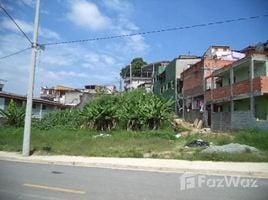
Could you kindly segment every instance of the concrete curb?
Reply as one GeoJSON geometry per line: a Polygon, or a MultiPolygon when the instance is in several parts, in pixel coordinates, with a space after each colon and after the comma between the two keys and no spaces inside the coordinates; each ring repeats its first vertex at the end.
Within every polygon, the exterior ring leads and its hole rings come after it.
{"type": "Polygon", "coordinates": [[[156,172],[179,173],[192,173],[196,174],[219,175],[240,176],[247,177],[264,178],[268,178],[268,163],[252,163],[230,162],[197,161],[175,160],[156,159],[138,158],[116,158],[94,157],[70,156],[61,155],[53,156],[44,156],[35,155],[28,157],[24,157],[18,153],[8,152],[4,152],[0,151],[0,160],[12,161],[21,162],[43,164],[49,164],[62,165],[73,166],[88,167],[107,168],[116,169],[133,170],[152,171],[156,172]]]}

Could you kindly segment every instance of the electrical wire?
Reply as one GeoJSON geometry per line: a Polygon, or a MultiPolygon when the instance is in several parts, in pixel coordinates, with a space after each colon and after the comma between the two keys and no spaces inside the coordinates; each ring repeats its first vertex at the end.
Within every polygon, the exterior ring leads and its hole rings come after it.
{"type": "Polygon", "coordinates": [[[0,57],[0,60],[13,56],[21,53],[32,48],[33,47],[29,47],[27,48],[26,48],[16,52],[10,54],[2,57],[0,57]]]}
{"type": "Polygon", "coordinates": [[[217,25],[235,22],[242,21],[257,19],[261,18],[268,17],[268,14],[264,14],[264,15],[253,16],[249,17],[245,17],[233,19],[226,20],[213,22],[206,23],[187,26],[175,27],[163,29],[148,31],[144,32],[140,32],[128,34],[119,35],[103,37],[92,38],[84,39],[73,40],[69,41],[56,42],[46,43],[42,45],[50,46],[55,45],[59,45],[75,43],[80,43],[93,41],[104,40],[114,39],[118,38],[129,37],[140,35],[153,34],[157,33],[174,31],[188,29],[202,27],[208,26],[217,25]]]}
{"type": "Polygon", "coordinates": [[[29,42],[32,46],[32,41],[30,39],[27,35],[17,23],[15,20],[7,11],[2,5],[0,2],[0,7],[9,18],[16,26],[19,30],[25,37],[29,42]]]}

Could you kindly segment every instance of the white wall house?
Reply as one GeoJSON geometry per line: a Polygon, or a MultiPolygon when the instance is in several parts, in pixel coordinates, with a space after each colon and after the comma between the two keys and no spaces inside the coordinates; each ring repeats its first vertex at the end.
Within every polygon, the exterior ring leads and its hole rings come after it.
{"type": "MultiPolygon", "coordinates": [[[[62,104],[47,100],[34,98],[33,101],[32,114],[34,118],[41,118],[45,115],[44,114],[57,110],[66,108],[66,106],[62,105],[62,104]]],[[[3,110],[7,109],[8,106],[11,100],[13,100],[19,106],[26,105],[26,96],[19,95],[11,93],[9,93],[1,91],[0,94],[0,109],[4,109],[3,110]]]]}

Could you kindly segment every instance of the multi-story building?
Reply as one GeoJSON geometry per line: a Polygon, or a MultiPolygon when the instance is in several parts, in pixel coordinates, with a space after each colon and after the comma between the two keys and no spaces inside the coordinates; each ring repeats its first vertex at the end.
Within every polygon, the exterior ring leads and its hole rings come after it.
{"type": "Polygon", "coordinates": [[[211,46],[206,52],[201,60],[185,70],[181,73],[181,77],[183,82],[183,87],[182,91],[183,95],[183,117],[186,121],[193,122],[196,118],[203,119],[204,117],[203,115],[205,102],[204,101],[204,90],[211,88],[211,83],[208,79],[206,85],[205,83],[206,77],[209,77],[213,71],[221,68],[234,62],[235,61],[240,59],[244,57],[244,53],[240,53],[232,50],[227,46],[211,46]]]}
{"type": "Polygon", "coordinates": [[[208,114],[208,124],[213,130],[233,129],[251,127],[259,127],[268,129],[268,59],[267,55],[256,54],[252,53],[252,49],[250,49],[250,53],[247,54],[248,56],[213,72],[211,76],[206,78],[206,83],[209,79],[212,84],[208,84],[212,87],[205,92],[205,102],[208,114]]]}
{"type": "Polygon", "coordinates": [[[80,108],[87,104],[90,101],[95,98],[97,94],[112,94],[116,92],[116,87],[113,85],[86,85],[84,89],[77,89],[64,86],[58,86],[50,88],[46,87],[42,87],[40,96],[43,100],[44,99],[60,103],[64,105],[70,106],[73,107],[78,107],[80,108]]]}
{"type": "Polygon", "coordinates": [[[147,91],[152,91],[153,79],[154,74],[157,73],[158,73],[159,69],[164,68],[170,62],[168,61],[158,61],[160,62],[151,63],[146,65],[141,68],[141,71],[140,76],[136,76],[132,77],[128,76],[124,78],[124,86],[125,90],[130,90],[135,89],[139,87],[145,87],[147,91]]]}
{"type": "Polygon", "coordinates": [[[80,97],[83,93],[78,89],[76,89],[64,86],[57,86],[55,87],[50,88],[46,87],[42,87],[41,90],[40,97],[43,99],[45,99],[63,104],[64,105],[74,106],[80,103],[80,97]]]}
{"type": "Polygon", "coordinates": [[[189,55],[180,55],[180,56],[172,60],[170,63],[163,67],[158,69],[159,70],[155,73],[154,80],[153,90],[154,94],[161,96],[167,99],[172,99],[176,102],[174,106],[174,111],[175,109],[176,113],[180,114],[182,110],[182,98],[181,92],[183,84],[182,83],[181,76],[181,72],[192,65],[199,61],[200,61],[200,57],[189,55]]]}

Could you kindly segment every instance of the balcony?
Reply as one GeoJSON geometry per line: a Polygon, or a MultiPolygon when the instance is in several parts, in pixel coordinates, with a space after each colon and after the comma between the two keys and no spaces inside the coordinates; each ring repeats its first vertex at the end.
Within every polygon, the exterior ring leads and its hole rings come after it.
{"type": "Polygon", "coordinates": [[[206,90],[205,97],[206,101],[216,100],[228,97],[232,96],[231,95],[231,93],[230,86],[223,86],[225,87],[221,87],[213,90],[207,91],[206,90]]]}
{"type": "MultiPolygon", "coordinates": [[[[231,86],[226,86],[218,88],[208,91],[205,92],[205,100],[208,101],[214,100],[218,100],[230,97],[231,95],[231,86]]],[[[268,78],[267,76],[263,76],[261,77],[257,77],[253,79],[253,89],[254,93],[260,92],[264,93],[268,93],[268,78]]],[[[237,96],[239,95],[246,94],[250,93],[250,80],[244,80],[233,84],[233,96],[237,96]]]]}

